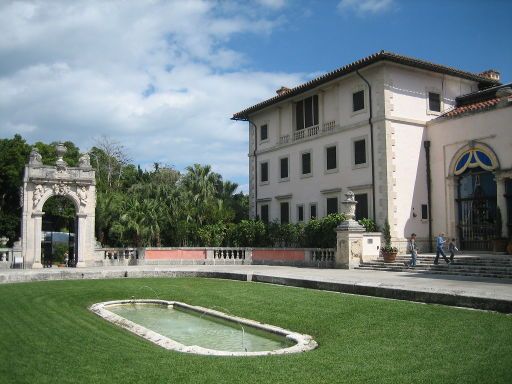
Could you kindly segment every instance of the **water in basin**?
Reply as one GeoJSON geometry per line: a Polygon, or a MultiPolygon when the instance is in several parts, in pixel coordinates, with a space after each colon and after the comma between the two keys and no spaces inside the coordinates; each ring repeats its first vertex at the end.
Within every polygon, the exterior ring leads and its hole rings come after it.
{"type": "Polygon", "coordinates": [[[245,352],[268,351],[289,347],[295,343],[284,337],[261,331],[245,326],[191,311],[158,305],[138,304],[110,306],[108,310],[133,322],[141,325],[171,339],[188,346],[196,345],[205,348],[223,351],[245,352]]]}

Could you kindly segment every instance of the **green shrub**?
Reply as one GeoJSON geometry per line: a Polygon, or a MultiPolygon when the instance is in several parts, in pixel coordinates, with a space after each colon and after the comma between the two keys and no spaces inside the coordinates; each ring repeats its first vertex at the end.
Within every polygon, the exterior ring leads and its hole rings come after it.
{"type": "Polygon", "coordinates": [[[336,234],[335,229],[340,223],[346,219],[345,214],[331,214],[323,218],[311,220],[304,226],[304,239],[303,244],[305,247],[316,248],[334,248],[336,245],[336,234]]]}
{"type": "Polygon", "coordinates": [[[226,245],[240,247],[254,247],[266,245],[266,228],[264,223],[258,220],[243,220],[238,223],[230,226],[228,232],[228,240],[226,245]]]}
{"type": "Polygon", "coordinates": [[[378,230],[378,228],[375,222],[371,219],[367,218],[362,218],[364,219],[358,220],[359,224],[365,227],[365,231],[368,232],[377,232],[378,230]]]}
{"type": "Polygon", "coordinates": [[[200,246],[218,247],[222,246],[225,240],[227,232],[227,228],[224,223],[220,222],[215,224],[205,225],[198,228],[197,233],[200,242],[200,246]]]}

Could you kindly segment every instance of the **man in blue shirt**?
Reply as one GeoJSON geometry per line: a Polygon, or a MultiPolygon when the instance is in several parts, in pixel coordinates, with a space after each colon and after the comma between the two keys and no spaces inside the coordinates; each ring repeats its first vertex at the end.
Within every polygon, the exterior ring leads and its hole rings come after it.
{"type": "Polygon", "coordinates": [[[433,264],[437,265],[439,257],[441,254],[448,265],[450,263],[445,254],[443,248],[444,244],[446,241],[444,238],[444,233],[441,233],[436,239],[436,257],[433,264]]]}

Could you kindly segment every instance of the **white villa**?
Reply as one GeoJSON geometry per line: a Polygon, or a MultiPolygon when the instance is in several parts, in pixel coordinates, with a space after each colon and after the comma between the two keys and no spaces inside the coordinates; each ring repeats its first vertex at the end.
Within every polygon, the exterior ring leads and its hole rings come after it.
{"type": "Polygon", "coordinates": [[[399,244],[414,231],[422,241],[430,241],[439,231],[456,238],[463,250],[491,251],[491,239],[496,237],[497,206],[503,220],[502,235],[506,237],[512,221],[512,92],[510,85],[501,85],[498,71],[490,70],[477,74],[388,52],[381,51],[293,88],[281,87],[276,96],[234,114],[231,119],[249,121],[250,215],[266,221],[302,222],[338,211],[345,192],[350,189],[357,196],[357,218],[370,217],[380,226],[388,219],[394,241],[399,244]]]}

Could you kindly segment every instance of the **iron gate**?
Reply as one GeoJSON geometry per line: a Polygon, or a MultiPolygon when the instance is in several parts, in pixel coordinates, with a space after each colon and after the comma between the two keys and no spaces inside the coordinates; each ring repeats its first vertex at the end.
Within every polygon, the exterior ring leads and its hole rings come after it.
{"type": "Polygon", "coordinates": [[[489,198],[483,198],[479,199],[458,199],[459,211],[459,236],[461,249],[465,250],[482,251],[492,251],[492,240],[495,236],[495,228],[494,219],[496,211],[496,201],[489,198]]]}
{"type": "Polygon", "coordinates": [[[471,172],[459,180],[458,197],[457,201],[458,205],[458,219],[459,241],[462,250],[481,251],[492,251],[492,241],[495,236],[496,226],[495,222],[497,209],[494,178],[489,174],[471,172]]]}

